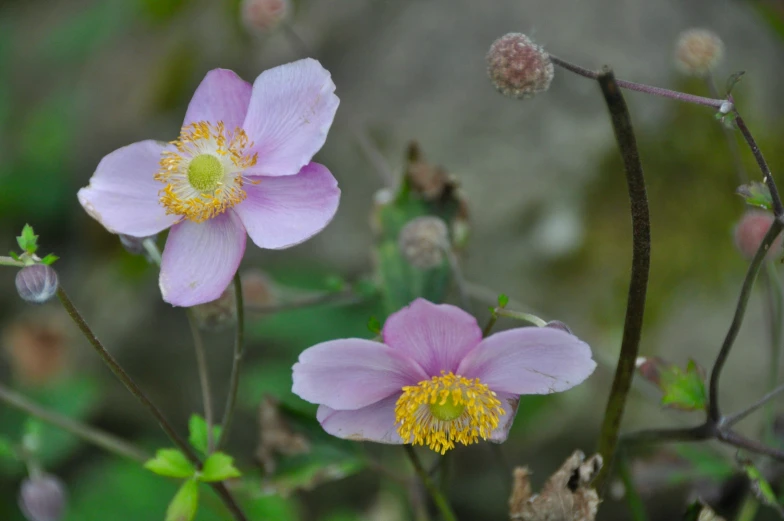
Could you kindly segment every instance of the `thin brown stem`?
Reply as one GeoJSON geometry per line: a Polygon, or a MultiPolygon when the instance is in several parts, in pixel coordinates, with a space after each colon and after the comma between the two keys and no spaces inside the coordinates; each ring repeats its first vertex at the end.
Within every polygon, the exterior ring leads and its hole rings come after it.
{"type": "Polygon", "coordinates": [[[784,208],[774,179],[771,171],[763,155],[751,133],[740,114],[736,110],[734,121],[736,126],[741,132],[757,162],[763,176],[763,180],[767,186],[771,196],[774,214],[778,217],[784,216],[784,208]]]}
{"type": "MultiPolygon", "coordinates": [[[[740,150],[736,136],[730,129],[723,125],[721,126],[729,149],[737,179],[740,184],[744,184],[748,182],[748,176],[743,164],[740,154],[740,150]]],[[[718,99],[721,95],[715,82],[713,75],[709,73],[704,78],[711,96],[718,99]]]]}
{"type": "Polygon", "coordinates": [[[224,446],[228,438],[232,424],[238,394],[242,362],[244,355],[244,330],[245,314],[241,280],[238,271],[234,277],[234,285],[236,302],[237,320],[234,348],[234,354],[230,379],[229,392],[224,412],[223,420],[221,424],[222,432],[217,444],[218,449],[224,446]]]}
{"type": "Polygon", "coordinates": [[[596,488],[603,492],[617,448],[620,426],[634,373],[642,331],[650,263],[650,220],[644,175],[629,112],[622,94],[611,70],[606,68],[597,78],[610,113],[615,135],[622,157],[631,206],[632,228],[632,267],[620,355],[605,413],[597,450],[603,457],[606,464],[597,478],[596,488]]]}
{"type": "Polygon", "coordinates": [[[203,338],[196,319],[191,307],[186,312],[194,343],[194,347],[196,358],[204,411],[204,417],[207,429],[207,436],[208,454],[213,452],[215,444],[213,429],[214,418],[213,420],[212,396],[205,348],[203,338]]]}
{"type": "Polygon", "coordinates": [[[151,458],[149,454],[124,440],[105,432],[86,425],[44,408],[38,405],[21,395],[4,386],[0,382],[0,401],[42,421],[55,426],[107,451],[117,455],[143,464],[151,458]]]}
{"type": "Polygon", "coordinates": [[[784,391],[784,383],[766,394],[753,404],[748,406],[742,410],[726,417],[722,423],[728,426],[731,426],[741,421],[754,412],[765,405],[784,391]]]}
{"type": "MultiPolygon", "coordinates": [[[[708,98],[657,87],[642,84],[619,79],[615,79],[616,86],[626,89],[685,102],[707,106],[717,109],[721,108],[726,102],[726,100],[708,98]]],[[[603,73],[592,70],[573,64],[550,54],[550,58],[553,63],[569,71],[590,79],[598,80],[603,73]]]]}
{"type": "MultiPolygon", "coordinates": [[[[57,292],[57,296],[69,315],[99,356],[115,375],[124,385],[129,392],[135,396],[157,421],[169,438],[194,465],[198,469],[202,469],[202,462],[193,450],[174,429],[163,414],[143,392],[100,342],[84,319],[75,307],[63,288],[59,286],[57,292]]],[[[237,521],[247,521],[246,517],[223,482],[209,484],[216,492],[237,521]]]]}

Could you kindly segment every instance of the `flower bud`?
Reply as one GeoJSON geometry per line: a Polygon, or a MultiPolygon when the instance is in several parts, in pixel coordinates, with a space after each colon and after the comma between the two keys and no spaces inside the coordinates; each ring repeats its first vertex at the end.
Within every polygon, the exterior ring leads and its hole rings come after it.
{"type": "Polygon", "coordinates": [[[719,63],[723,57],[724,51],[724,43],[714,32],[704,29],[695,28],[684,31],[679,37],[676,45],[675,58],[676,65],[686,74],[698,76],[705,75],[719,63]]]}
{"type": "Polygon", "coordinates": [[[263,31],[269,30],[277,26],[287,15],[290,9],[289,0],[243,0],[241,8],[241,17],[247,28],[263,31]]]}
{"type": "Polygon", "coordinates": [[[429,269],[440,265],[444,259],[444,249],[449,246],[447,225],[442,219],[432,216],[422,216],[409,221],[400,232],[398,239],[398,244],[402,255],[413,266],[422,269],[429,269]]]}
{"type": "MultiPolygon", "coordinates": [[[[734,236],[735,244],[738,249],[745,258],[749,259],[753,258],[763,239],[771,226],[774,219],[773,215],[767,212],[760,210],[749,210],[742,216],[740,221],[734,231],[734,236]]],[[[780,252],[782,241],[781,236],[779,236],[770,247],[768,255],[769,259],[776,256],[780,252]]]]}
{"type": "Polygon", "coordinates": [[[149,238],[155,238],[155,236],[145,237],[135,237],[127,235],[121,234],[120,233],[119,238],[121,243],[125,250],[134,255],[140,255],[145,253],[144,241],[149,238]]]}
{"type": "Polygon", "coordinates": [[[543,49],[521,33],[508,33],[493,43],[486,57],[488,64],[488,74],[492,82],[498,91],[507,96],[517,98],[529,98],[548,89],[554,75],[554,68],[549,56],[543,49]]]}
{"type": "Polygon", "coordinates": [[[573,334],[572,330],[563,322],[556,320],[548,322],[545,326],[546,327],[561,330],[569,334],[573,334]]]}
{"type": "Polygon", "coordinates": [[[17,291],[20,297],[29,303],[40,304],[45,302],[51,298],[57,290],[58,284],[58,278],[56,272],[51,266],[40,264],[35,264],[23,268],[17,273],[15,282],[17,291]]]}
{"type": "Polygon", "coordinates": [[[55,476],[46,474],[26,479],[22,483],[19,495],[19,506],[28,521],[60,521],[64,513],[66,502],[66,493],[64,484],[55,476]]]}

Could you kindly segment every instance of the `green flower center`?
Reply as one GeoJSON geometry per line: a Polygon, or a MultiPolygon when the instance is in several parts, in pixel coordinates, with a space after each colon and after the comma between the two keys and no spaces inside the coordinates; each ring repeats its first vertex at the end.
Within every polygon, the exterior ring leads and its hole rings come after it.
{"type": "Polygon", "coordinates": [[[456,403],[451,394],[443,400],[428,404],[429,410],[434,417],[442,421],[451,421],[460,417],[463,413],[466,407],[466,403],[456,403]]]}
{"type": "Polygon", "coordinates": [[[224,176],[224,168],[220,160],[212,154],[202,154],[193,158],[188,167],[187,177],[190,184],[193,188],[202,192],[213,192],[219,185],[224,176]]]}

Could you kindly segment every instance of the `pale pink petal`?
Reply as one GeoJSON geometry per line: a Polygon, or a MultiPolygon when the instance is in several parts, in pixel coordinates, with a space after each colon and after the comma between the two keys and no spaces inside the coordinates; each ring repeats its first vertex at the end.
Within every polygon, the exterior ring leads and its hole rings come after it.
{"type": "Polygon", "coordinates": [[[340,339],[321,343],[307,349],[300,354],[299,361],[293,367],[293,392],[305,400],[342,410],[353,410],[365,407],[402,390],[403,386],[414,385],[428,377],[417,364],[403,354],[381,343],[360,339],[340,339]]]}
{"type": "Polygon", "coordinates": [[[437,305],[422,299],[417,299],[408,306],[393,314],[387,320],[383,329],[383,337],[386,344],[404,353],[418,362],[429,376],[439,376],[442,371],[455,372],[464,356],[482,340],[482,331],[474,317],[457,307],[445,304],[437,305]]]}
{"type": "Polygon", "coordinates": [[[502,393],[497,393],[496,398],[500,400],[505,412],[505,414],[499,418],[499,425],[491,434],[488,440],[498,443],[504,442],[507,438],[517,413],[520,399],[517,395],[502,393]]]}
{"type": "Polygon", "coordinates": [[[591,358],[590,347],[576,337],[563,331],[550,328],[527,327],[514,329],[494,334],[485,339],[472,351],[465,356],[456,373],[468,378],[478,378],[492,390],[498,393],[525,394],[547,394],[566,390],[582,382],[594,371],[596,364],[591,358]]]}
{"type": "Polygon", "coordinates": [[[179,217],[175,215],[166,215],[164,207],[160,204],[158,192],[165,186],[152,178],[160,168],[159,162],[166,143],[149,140],[129,145],[114,151],[101,160],[87,187],[80,189],[77,198],[88,214],[113,233],[142,237],[153,235],[167,228],[177,221],[179,217]]]}
{"type": "Polygon", "coordinates": [[[296,175],[281,177],[257,177],[252,179],[259,184],[246,183],[244,187],[247,193],[247,198],[234,208],[240,217],[250,237],[257,246],[270,249],[278,249],[290,247],[306,240],[322,230],[332,219],[337,209],[340,197],[340,191],[334,178],[325,166],[311,162],[296,175]]]}
{"type": "Polygon", "coordinates": [[[207,221],[198,223],[187,220],[172,227],[163,252],[159,284],[164,300],[176,306],[193,306],[218,299],[233,279],[245,251],[246,234],[239,219],[231,210],[207,221]]]}
{"type": "Polygon", "coordinates": [[[231,131],[242,126],[247,112],[252,90],[252,86],[231,70],[221,69],[210,70],[196,90],[187,110],[183,126],[202,121],[216,124],[223,121],[227,130],[231,131]]]}
{"type": "Polygon", "coordinates": [[[318,408],[317,418],[326,432],[337,437],[357,441],[370,441],[389,444],[404,444],[399,435],[395,423],[395,405],[400,394],[396,394],[362,408],[354,410],[335,410],[323,405],[318,408]]]}
{"type": "Polygon", "coordinates": [[[251,141],[255,143],[252,151],[258,153],[258,162],[247,174],[274,176],[293,175],[299,172],[323,146],[340,101],[334,93],[335,86],[328,71],[324,69],[318,61],[308,58],[273,68],[262,73],[255,81],[247,115],[243,126],[251,141]]]}

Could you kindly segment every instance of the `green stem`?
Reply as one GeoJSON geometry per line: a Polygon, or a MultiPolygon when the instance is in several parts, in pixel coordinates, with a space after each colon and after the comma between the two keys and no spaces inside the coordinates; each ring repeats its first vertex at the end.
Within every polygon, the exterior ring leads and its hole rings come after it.
{"type": "Polygon", "coordinates": [[[237,322],[234,349],[234,355],[230,380],[228,396],[221,425],[222,427],[222,432],[217,444],[218,449],[225,445],[228,438],[234,415],[239,386],[241,367],[242,361],[244,354],[244,305],[241,281],[238,271],[234,277],[234,285],[236,302],[237,322]]]}
{"type": "Polygon", "coordinates": [[[632,517],[633,521],[647,521],[648,519],[644,504],[640,495],[634,483],[628,458],[625,454],[619,455],[618,467],[619,475],[624,485],[626,501],[632,517]]]}
{"type": "Polygon", "coordinates": [[[202,335],[195,317],[192,308],[187,308],[187,315],[189,324],[194,341],[194,345],[203,403],[204,413],[204,417],[207,429],[208,454],[212,453],[215,445],[213,430],[213,421],[212,396],[205,349],[202,335]]]}
{"type": "Polygon", "coordinates": [[[612,71],[606,68],[597,78],[610,114],[616,140],[621,153],[630,201],[632,222],[632,264],[620,354],[605,412],[597,451],[603,456],[605,464],[596,480],[596,488],[603,495],[618,443],[620,427],[636,365],[642,331],[650,263],[650,220],[644,176],[630,115],[621,91],[612,71]]]}
{"type": "Polygon", "coordinates": [[[413,447],[407,444],[403,446],[417,474],[422,481],[436,506],[441,514],[443,521],[458,521],[454,513],[446,498],[439,489],[433,482],[428,473],[423,466],[413,447]]]}
{"type": "MultiPolygon", "coordinates": [[[[174,429],[162,413],[143,392],[99,341],[89,326],[75,307],[63,288],[59,286],[56,294],[69,315],[99,356],[120,381],[124,384],[127,390],[133,394],[158,422],[161,427],[170,439],[193,464],[198,469],[202,469],[202,462],[192,449],[174,429]]],[[[237,521],[247,521],[246,517],[223,482],[210,483],[210,485],[220,497],[237,521]]]]}
{"type": "Polygon", "coordinates": [[[757,515],[760,505],[758,500],[753,495],[749,493],[742,504],[735,521],[754,521],[757,515]]]}
{"type": "Polygon", "coordinates": [[[17,261],[10,257],[0,256],[0,266],[23,267],[25,267],[25,264],[23,262],[17,261]]]}
{"type": "Polygon", "coordinates": [[[93,428],[52,411],[46,409],[38,405],[21,395],[4,386],[0,382],[0,400],[6,404],[40,420],[53,425],[107,451],[143,464],[152,457],[140,449],[121,439],[100,430],[93,428]]]}
{"type": "MultiPolygon", "coordinates": [[[[778,384],[780,359],[783,336],[782,317],[784,302],[784,297],[778,273],[772,261],[767,261],[765,265],[765,270],[769,300],[769,315],[771,331],[771,356],[768,389],[775,389],[778,384]]],[[[765,436],[770,442],[773,438],[773,427],[775,416],[775,408],[771,402],[766,408],[765,436]]]]}
{"type": "Polygon", "coordinates": [[[515,311],[503,308],[498,308],[496,312],[498,316],[520,320],[528,322],[538,327],[543,327],[547,325],[547,322],[540,318],[534,315],[528,313],[515,311]]]}

